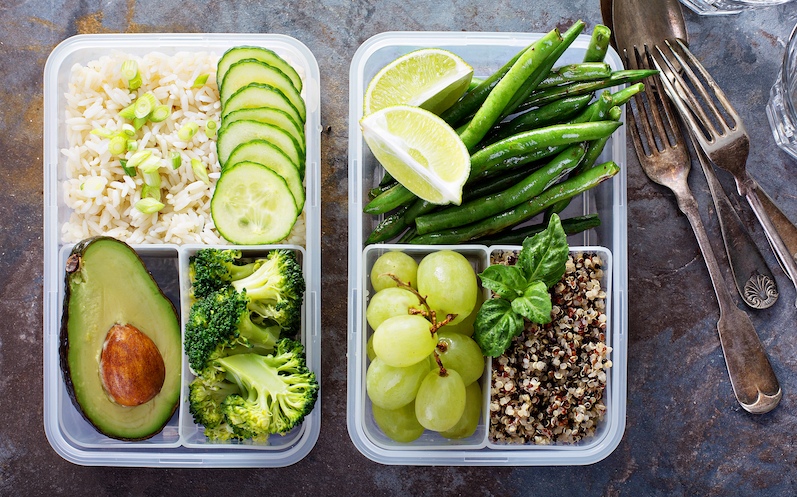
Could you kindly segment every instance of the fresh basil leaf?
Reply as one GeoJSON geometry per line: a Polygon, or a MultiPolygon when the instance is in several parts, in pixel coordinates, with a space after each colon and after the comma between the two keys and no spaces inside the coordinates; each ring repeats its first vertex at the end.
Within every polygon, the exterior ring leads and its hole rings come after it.
{"type": "Polygon", "coordinates": [[[535,281],[527,288],[522,297],[517,298],[511,302],[511,307],[513,311],[531,321],[536,323],[543,324],[551,322],[552,303],[548,288],[544,282],[540,281],[535,281]]]}
{"type": "Polygon", "coordinates": [[[520,267],[497,264],[488,267],[479,275],[482,281],[482,285],[496,293],[501,297],[510,301],[522,295],[524,289],[528,284],[520,267]]]}
{"type": "Polygon", "coordinates": [[[498,357],[511,345],[512,339],[520,334],[525,326],[522,317],[513,311],[510,302],[504,299],[491,299],[484,302],[477,314],[474,324],[474,339],[480,347],[484,356],[498,357]]]}
{"type": "Polygon", "coordinates": [[[522,269],[528,281],[544,281],[549,288],[561,279],[564,274],[569,252],[566,235],[563,229],[558,215],[553,214],[546,229],[540,233],[525,239],[518,258],[518,264],[522,269]]]}

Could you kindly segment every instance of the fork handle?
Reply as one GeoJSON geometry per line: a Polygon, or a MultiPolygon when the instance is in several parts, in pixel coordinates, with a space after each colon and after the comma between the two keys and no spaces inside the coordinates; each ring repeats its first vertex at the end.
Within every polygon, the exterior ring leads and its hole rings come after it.
{"type": "Polygon", "coordinates": [[[691,192],[676,192],[679,208],[686,215],[694,232],[708,269],[719,305],[720,315],[717,325],[718,332],[728,372],[736,398],[744,409],[752,413],[767,413],[779,403],[782,393],[779,383],[766,353],[755,329],[748,315],[737,307],[725,283],[716,258],[698,211],[697,203],[691,192]]]}

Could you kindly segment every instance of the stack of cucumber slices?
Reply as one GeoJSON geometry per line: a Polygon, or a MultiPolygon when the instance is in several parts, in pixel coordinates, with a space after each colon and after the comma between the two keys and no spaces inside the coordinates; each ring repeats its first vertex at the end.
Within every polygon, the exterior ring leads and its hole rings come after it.
{"type": "Polygon", "coordinates": [[[217,140],[217,152],[222,171],[211,202],[212,215],[217,229],[224,238],[235,244],[270,244],[286,239],[303,208],[305,200],[304,179],[306,151],[305,129],[306,113],[305,103],[301,96],[302,79],[291,65],[272,51],[259,47],[233,47],[219,59],[217,75],[222,112],[221,124],[217,140]]]}

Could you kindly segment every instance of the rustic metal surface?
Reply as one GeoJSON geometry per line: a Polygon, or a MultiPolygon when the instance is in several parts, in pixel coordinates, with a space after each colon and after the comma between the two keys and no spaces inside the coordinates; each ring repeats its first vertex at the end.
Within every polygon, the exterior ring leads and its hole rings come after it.
{"type": "MultiPolygon", "coordinates": [[[[442,468],[381,466],[366,459],[353,446],[346,431],[347,123],[348,68],[356,48],[371,35],[390,30],[546,31],[584,18],[589,32],[600,19],[598,0],[410,2],[321,0],[313,2],[233,1],[150,1],[0,0],[0,323],[0,495],[223,495],[227,494],[322,495],[789,495],[797,494],[797,320],[794,289],[779,268],[774,272],[783,293],[776,306],[750,313],[783,387],[783,401],[767,415],[749,415],[738,406],[730,387],[715,329],[718,312],[707,271],[685,217],[679,214],[670,194],[643,175],[629,140],[628,167],[629,316],[628,415],[624,441],[607,459],[588,467],[494,468],[442,468]],[[298,38],[314,52],[321,69],[322,119],[322,261],[323,403],[321,436],[310,455],[295,465],[280,469],[228,470],[79,467],[62,460],[51,448],[43,432],[42,411],[42,72],[48,54],[60,41],[79,33],[122,32],[223,32],[277,32],[298,38]]],[[[731,99],[751,134],[752,149],[747,168],[792,219],[797,219],[797,164],[775,146],[764,111],[790,29],[797,20],[794,4],[729,17],[701,18],[685,11],[692,49],[731,99]]],[[[689,179],[717,254],[724,253],[706,182],[696,167],[689,179]]],[[[764,238],[747,205],[731,195],[750,231],[764,238]]],[[[731,176],[719,173],[727,192],[735,191],[731,176]]],[[[772,268],[778,268],[770,249],[760,245],[772,268]]]]}

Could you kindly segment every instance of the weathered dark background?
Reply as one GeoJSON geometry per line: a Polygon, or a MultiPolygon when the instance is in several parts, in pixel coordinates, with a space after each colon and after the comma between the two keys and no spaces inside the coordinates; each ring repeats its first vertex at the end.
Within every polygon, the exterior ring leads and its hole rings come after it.
{"type": "MultiPolygon", "coordinates": [[[[409,2],[331,0],[284,2],[269,1],[0,0],[0,323],[0,495],[217,495],[240,494],[293,495],[704,495],[797,495],[797,315],[795,290],[778,268],[748,207],[739,203],[730,175],[719,174],[776,273],[782,298],[771,310],[750,312],[786,393],[779,407],[771,414],[756,416],[743,412],[734,400],[716,335],[717,308],[707,272],[686,219],[677,212],[672,196],[643,176],[629,141],[628,162],[629,323],[628,410],[625,436],[618,449],[605,460],[586,467],[429,468],[380,466],[359,455],[346,431],[347,148],[348,66],[357,47],[372,35],[389,30],[450,31],[547,31],[584,18],[588,33],[600,20],[598,0],[409,2]],[[293,36],[312,49],[321,69],[322,125],[322,270],[323,409],[321,435],[312,453],[300,462],[284,469],[141,469],[76,466],[60,458],[49,446],[42,426],[42,183],[43,67],[50,52],[59,42],[75,34],[111,32],[272,32],[293,36]]],[[[797,219],[797,163],[775,147],[764,110],[789,32],[797,20],[797,3],[729,17],[702,18],[685,11],[692,47],[737,107],[753,139],[748,168],[793,219],[797,219]]],[[[705,180],[697,166],[690,178],[706,224],[723,264],[724,255],[705,180]]]]}

